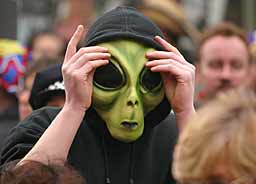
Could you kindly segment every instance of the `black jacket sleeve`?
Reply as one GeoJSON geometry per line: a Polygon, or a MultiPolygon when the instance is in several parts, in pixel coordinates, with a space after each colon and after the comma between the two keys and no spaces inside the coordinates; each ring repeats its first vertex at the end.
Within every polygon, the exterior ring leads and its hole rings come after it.
{"type": "Polygon", "coordinates": [[[0,152],[0,165],[1,167],[5,164],[11,161],[23,158],[33,146],[37,141],[50,124],[59,111],[59,109],[55,108],[51,108],[46,108],[40,109],[38,110],[33,112],[30,116],[13,128],[5,139],[3,143],[3,145],[0,152]]]}

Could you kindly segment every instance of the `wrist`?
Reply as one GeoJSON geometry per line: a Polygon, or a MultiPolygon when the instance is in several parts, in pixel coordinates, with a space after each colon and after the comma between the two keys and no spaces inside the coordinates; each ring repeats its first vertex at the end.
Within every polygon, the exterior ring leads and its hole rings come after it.
{"type": "Polygon", "coordinates": [[[86,108],[80,104],[76,103],[68,103],[66,101],[63,107],[63,111],[66,111],[70,113],[74,112],[76,115],[80,115],[78,114],[84,115],[87,109],[88,108],[86,108]]]}
{"type": "Polygon", "coordinates": [[[194,106],[191,107],[191,108],[180,110],[182,111],[174,111],[176,116],[181,117],[189,117],[193,116],[196,112],[194,106]]]}
{"type": "Polygon", "coordinates": [[[176,112],[175,113],[177,124],[177,126],[179,130],[180,133],[182,130],[191,118],[196,112],[194,108],[194,106],[193,106],[190,108],[182,111],[176,112]]]}

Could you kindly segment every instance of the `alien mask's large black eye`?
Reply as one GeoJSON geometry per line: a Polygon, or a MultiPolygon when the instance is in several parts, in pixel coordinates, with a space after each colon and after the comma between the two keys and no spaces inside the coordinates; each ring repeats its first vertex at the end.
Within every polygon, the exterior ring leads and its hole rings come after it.
{"type": "Polygon", "coordinates": [[[121,73],[119,69],[111,62],[109,62],[109,64],[102,66],[96,69],[94,76],[94,84],[97,86],[106,90],[116,89],[121,87],[124,83],[125,81],[124,77],[121,73]]]}
{"type": "Polygon", "coordinates": [[[144,69],[141,76],[141,84],[145,90],[153,92],[160,88],[162,84],[162,81],[160,73],[154,72],[149,71],[151,70],[145,69],[144,69]]]}

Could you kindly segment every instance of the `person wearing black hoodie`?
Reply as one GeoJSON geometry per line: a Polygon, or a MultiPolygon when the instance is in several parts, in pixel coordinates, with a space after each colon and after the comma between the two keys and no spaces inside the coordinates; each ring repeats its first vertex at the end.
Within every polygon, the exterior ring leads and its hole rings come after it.
{"type": "Polygon", "coordinates": [[[49,159],[66,160],[74,167],[79,170],[89,184],[113,183],[111,184],[175,183],[170,172],[172,161],[172,155],[178,133],[177,128],[180,132],[191,114],[195,113],[193,105],[194,85],[194,78],[195,68],[184,59],[177,49],[172,46],[162,38],[162,32],[153,22],[131,7],[118,7],[99,18],[91,27],[87,33],[84,47],[77,51],[76,47],[83,35],[84,30],[83,26],[79,26],[69,42],[62,69],[66,98],[63,109],[45,108],[36,111],[13,130],[5,141],[5,145],[1,152],[1,165],[16,159],[31,160],[45,162],[49,159]],[[170,113],[171,106],[175,114],[170,113]]]}

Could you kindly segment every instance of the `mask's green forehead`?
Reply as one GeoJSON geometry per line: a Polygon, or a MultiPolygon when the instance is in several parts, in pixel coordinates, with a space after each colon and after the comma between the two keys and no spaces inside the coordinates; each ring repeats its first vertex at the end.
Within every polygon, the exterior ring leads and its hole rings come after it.
{"type": "Polygon", "coordinates": [[[98,44],[101,46],[108,48],[110,53],[113,59],[114,58],[118,61],[123,61],[119,63],[121,67],[132,71],[136,73],[135,71],[139,72],[143,68],[145,63],[147,60],[145,56],[146,51],[154,50],[151,48],[146,46],[135,41],[129,40],[116,40],[118,41],[114,41],[98,44]]]}

